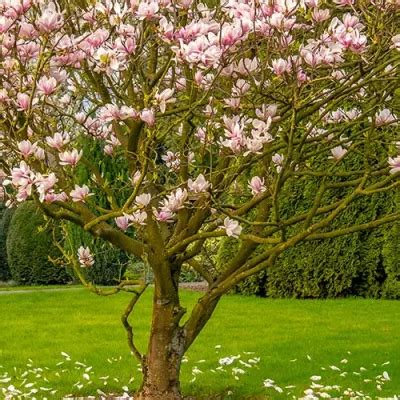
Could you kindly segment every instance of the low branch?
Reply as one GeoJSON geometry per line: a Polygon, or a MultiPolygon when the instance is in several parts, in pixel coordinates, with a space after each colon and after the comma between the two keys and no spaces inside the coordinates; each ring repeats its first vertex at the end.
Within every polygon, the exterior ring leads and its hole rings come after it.
{"type": "Polygon", "coordinates": [[[144,284],[134,292],[134,295],[130,301],[121,317],[121,321],[127,333],[127,337],[128,345],[131,351],[131,353],[140,363],[143,367],[144,363],[144,359],[142,355],[136,346],[134,342],[133,328],[130,324],[128,320],[132,312],[134,307],[141,296],[147,288],[148,284],[144,284]]]}
{"type": "Polygon", "coordinates": [[[328,239],[346,235],[360,231],[373,229],[385,224],[391,223],[400,220],[400,213],[395,213],[364,224],[361,224],[349,227],[327,232],[315,233],[308,236],[305,240],[309,241],[314,240],[328,239]]]}

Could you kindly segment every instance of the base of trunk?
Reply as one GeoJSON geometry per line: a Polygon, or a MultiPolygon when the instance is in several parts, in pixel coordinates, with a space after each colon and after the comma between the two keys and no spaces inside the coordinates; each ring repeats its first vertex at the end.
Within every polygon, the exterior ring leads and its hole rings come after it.
{"type": "Polygon", "coordinates": [[[140,392],[135,399],[140,400],[182,400],[183,398],[179,391],[177,390],[172,390],[165,392],[163,392],[155,391],[150,388],[144,388],[140,392]]]}

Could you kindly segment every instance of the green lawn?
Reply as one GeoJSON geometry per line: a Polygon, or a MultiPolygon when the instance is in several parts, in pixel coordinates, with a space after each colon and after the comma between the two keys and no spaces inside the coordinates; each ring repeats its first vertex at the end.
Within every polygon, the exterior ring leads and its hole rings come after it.
{"type": "MultiPolygon", "coordinates": [[[[188,360],[183,365],[183,391],[207,399],[216,394],[228,399],[252,399],[300,397],[311,384],[310,376],[322,376],[316,384],[340,386],[340,390],[331,394],[343,394],[348,387],[373,396],[389,397],[400,394],[400,302],[351,299],[327,301],[269,300],[229,295],[222,301],[213,318],[188,353],[188,360]],[[233,363],[218,369],[220,358],[241,355],[233,363]],[[263,382],[270,378],[285,392],[281,394],[273,387],[264,387],[263,382]],[[391,380],[378,379],[381,383],[381,392],[375,379],[386,370],[391,380]]],[[[110,298],[97,297],[83,290],[59,291],[41,291],[33,293],[0,293],[0,390],[11,385],[25,393],[33,388],[38,390],[36,397],[60,398],[65,394],[94,394],[98,391],[121,393],[127,388],[132,391],[140,381],[136,363],[130,357],[119,317],[129,297],[124,293],[110,298]]],[[[149,322],[151,291],[144,295],[134,313],[133,322],[139,346],[144,349],[149,322]]],[[[191,305],[196,299],[199,293],[183,292],[182,299],[184,304],[191,305]]]]}

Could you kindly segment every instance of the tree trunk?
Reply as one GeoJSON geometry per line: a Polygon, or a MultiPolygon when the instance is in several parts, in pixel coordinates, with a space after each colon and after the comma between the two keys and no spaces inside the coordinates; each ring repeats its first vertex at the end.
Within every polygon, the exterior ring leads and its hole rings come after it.
{"type": "Polygon", "coordinates": [[[184,337],[182,328],[179,326],[179,322],[184,312],[180,306],[178,301],[173,301],[159,298],[155,295],[153,307],[153,316],[151,332],[147,356],[144,358],[143,377],[143,383],[138,395],[138,400],[181,400],[180,383],[179,379],[181,362],[184,352],[184,337]]]}

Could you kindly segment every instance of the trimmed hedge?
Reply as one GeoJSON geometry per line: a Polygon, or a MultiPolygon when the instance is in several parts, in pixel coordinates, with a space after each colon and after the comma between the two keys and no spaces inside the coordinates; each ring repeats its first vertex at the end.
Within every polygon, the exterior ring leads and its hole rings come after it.
{"type": "MultiPolygon", "coordinates": [[[[356,296],[379,298],[400,298],[400,223],[394,223],[369,231],[363,231],[344,236],[326,240],[303,242],[285,251],[272,268],[248,279],[234,290],[240,293],[260,296],[306,298],[322,298],[356,296]]],[[[355,224],[361,224],[376,219],[385,214],[397,211],[400,205],[400,193],[384,192],[360,198],[350,204],[330,226],[330,230],[355,224]]],[[[282,195],[281,210],[283,220],[289,218],[295,214],[307,212],[310,208],[319,185],[318,179],[303,178],[289,184],[282,195]]],[[[216,259],[221,268],[236,250],[237,241],[230,239],[223,239],[223,244],[216,259]]],[[[328,192],[323,200],[323,204],[330,204],[343,195],[343,189],[328,192]]],[[[295,226],[286,233],[291,236],[302,227],[295,226]]]]}
{"type": "Polygon", "coordinates": [[[77,251],[80,246],[89,247],[94,257],[95,262],[92,267],[83,269],[87,279],[95,284],[106,285],[114,285],[118,283],[124,275],[129,259],[126,253],[114,247],[110,244],[98,238],[94,238],[80,227],[71,223],[67,223],[66,230],[67,231],[64,243],[64,248],[75,256],[77,251]]]}
{"type": "Polygon", "coordinates": [[[20,205],[15,211],[12,217],[7,237],[7,253],[8,263],[13,280],[25,285],[47,284],[62,284],[71,280],[64,266],[55,265],[49,259],[49,257],[56,258],[60,256],[58,249],[54,246],[52,232],[45,228],[45,219],[41,212],[33,202],[27,202],[20,205]]]}
{"type": "Polygon", "coordinates": [[[7,248],[6,244],[7,234],[13,213],[14,213],[14,209],[6,208],[1,203],[0,208],[0,281],[7,281],[11,279],[11,274],[10,270],[8,266],[7,257],[7,248]]]}

